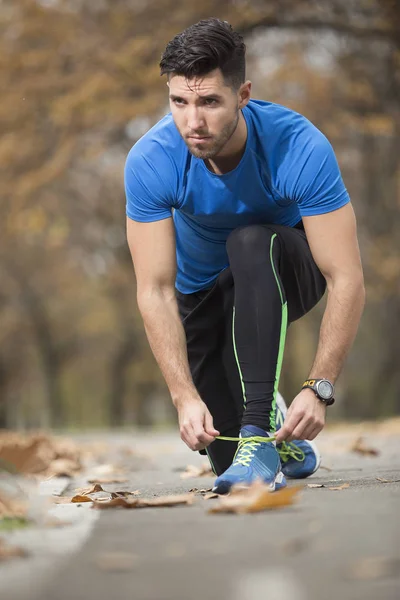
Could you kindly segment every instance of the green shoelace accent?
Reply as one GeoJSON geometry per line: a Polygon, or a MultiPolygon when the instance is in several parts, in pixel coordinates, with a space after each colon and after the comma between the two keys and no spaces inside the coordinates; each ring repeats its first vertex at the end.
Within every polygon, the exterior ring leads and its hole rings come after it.
{"type": "MultiPolygon", "coordinates": [[[[234,462],[247,466],[254,454],[254,452],[261,442],[272,442],[276,440],[275,436],[269,437],[257,436],[253,436],[245,438],[221,436],[217,436],[215,439],[238,442],[238,449],[235,455],[234,462]],[[249,442],[250,443],[245,445],[245,442],[249,442]]],[[[291,458],[301,463],[305,458],[304,452],[295,444],[291,442],[282,441],[277,450],[283,462],[287,462],[291,458]]]]}

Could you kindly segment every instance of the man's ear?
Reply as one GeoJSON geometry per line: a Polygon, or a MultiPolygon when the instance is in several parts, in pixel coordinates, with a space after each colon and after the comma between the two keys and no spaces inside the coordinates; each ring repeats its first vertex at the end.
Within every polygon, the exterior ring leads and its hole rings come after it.
{"type": "Polygon", "coordinates": [[[240,99],[239,104],[239,108],[242,108],[247,105],[250,99],[251,95],[251,90],[252,82],[248,80],[241,86],[239,94],[240,99]]]}

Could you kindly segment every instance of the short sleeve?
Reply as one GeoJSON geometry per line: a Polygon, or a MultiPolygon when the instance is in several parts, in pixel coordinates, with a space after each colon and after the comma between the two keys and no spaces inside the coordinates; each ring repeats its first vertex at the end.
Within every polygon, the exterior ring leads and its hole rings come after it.
{"type": "Polygon", "coordinates": [[[156,152],[147,156],[134,147],[128,155],[125,166],[124,178],[126,201],[126,214],[130,219],[141,222],[153,222],[171,217],[173,202],[173,188],[171,177],[172,172],[164,157],[160,155],[159,161],[156,152]]]}
{"type": "Polygon", "coordinates": [[[284,168],[285,172],[280,175],[282,195],[295,201],[298,205],[301,216],[309,216],[327,213],[336,210],[351,201],[343,181],[333,148],[325,136],[310,123],[306,130],[293,137],[292,147],[285,160],[284,168]]]}

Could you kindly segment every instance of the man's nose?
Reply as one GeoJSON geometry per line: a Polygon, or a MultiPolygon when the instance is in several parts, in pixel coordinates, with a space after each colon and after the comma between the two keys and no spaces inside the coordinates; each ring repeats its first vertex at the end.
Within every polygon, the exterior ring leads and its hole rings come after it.
{"type": "Polygon", "coordinates": [[[205,129],[205,121],[201,111],[196,108],[190,108],[188,116],[188,127],[190,131],[194,132],[205,129]]]}

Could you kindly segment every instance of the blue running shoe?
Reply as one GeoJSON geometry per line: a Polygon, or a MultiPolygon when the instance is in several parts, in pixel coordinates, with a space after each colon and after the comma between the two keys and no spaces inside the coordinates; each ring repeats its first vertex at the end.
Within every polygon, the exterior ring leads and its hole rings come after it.
{"type": "MultiPolygon", "coordinates": [[[[295,441],[277,444],[277,448],[282,464],[282,471],[284,475],[290,478],[305,478],[309,476],[319,468],[321,461],[321,456],[316,446],[312,441],[302,440],[293,440],[295,441]]],[[[287,410],[285,401],[278,391],[276,405],[276,432],[282,427],[287,410]]]]}
{"type": "Polygon", "coordinates": [[[277,490],[286,486],[286,482],[281,470],[281,465],[279,455],[273,442],[266,442],[261,439],[269,436],[267,432],[255,426],[248,425],[241,428],[240,435],[240,439],[236,453],[231,466],[221,475],[216,479],[213,490],[214,493],[225,494],[229,492],[231,487],[236,484],[249,485],[255,481],[261,479],[266,483],[269,483],[272,491],[277,490]]]}

